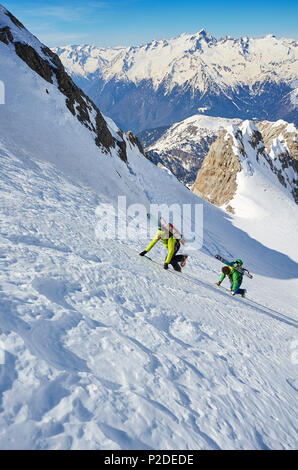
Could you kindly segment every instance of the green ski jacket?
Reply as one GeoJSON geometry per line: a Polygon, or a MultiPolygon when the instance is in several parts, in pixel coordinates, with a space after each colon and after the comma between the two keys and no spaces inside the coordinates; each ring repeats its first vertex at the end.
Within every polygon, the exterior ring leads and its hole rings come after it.
{"type": "MultiPolygon", "coordinates": [[[[230,270],[230,274],[228,276],[229,280],[233,282],[232,289],[233,291],[236,290],[237,286],[241,284],[242,278],[242,274],[238,271],[234,269],[230,266],[228,266],[230,270]]],[[[221,284],[224,279],[225,279],[226,275],[223,273],[220,278],[219,283],[221,284]]]]}

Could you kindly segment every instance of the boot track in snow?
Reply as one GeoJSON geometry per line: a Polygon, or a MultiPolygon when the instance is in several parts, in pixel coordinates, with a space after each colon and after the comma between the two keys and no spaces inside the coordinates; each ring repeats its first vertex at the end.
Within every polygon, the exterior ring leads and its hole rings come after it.
{"type": "MultiPolygon", "coordinates": [[[[216,286],[216,284],[210,282],[204,281],[194,276],[173,270],[174,269],[170,269],[165,272],[167,272],[189,281],[198,285],[202,284],[206,287],[216,290],[222,294],[230,297],[231,301],[239,302],[250,305],[251,307],[256,309],[262,313],[267,315],[282,322],[286,323],[296,328],[298,327],[298,323],[296,320],[286,316],[281,313],[259,303],[254,300],[250,299],[246,297],[240,297],[232,296],[229,290],[222,286],[216,286]]],[[[146,259],[157,266],[161,269],[164,270],[160,263],[145,255],[142,259],[146,259]]]]}

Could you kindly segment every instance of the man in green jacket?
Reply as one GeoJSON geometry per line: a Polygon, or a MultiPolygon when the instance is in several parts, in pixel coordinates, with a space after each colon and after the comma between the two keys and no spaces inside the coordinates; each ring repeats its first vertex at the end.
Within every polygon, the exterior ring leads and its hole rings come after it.
{"type": "Polygon", "coordinates": [[[155,237],[145,250],[140,253],[141,256],[143,256],[152,249],[159,240],[161,240],[163,244],[167,249],[168,253],[164,263],[164,269],[168,269],[168,265],[171,264],[175,271],[181,272],[181,267],[184,267],[187,257],[187,255],[178,255],[176,254],[180,248],[180,244],[179,240],[174,238],[173,233],[167,231],[160,228],[157,233],[155,237]],[[181,263],[181,265],[178,264],[181,263]]]}
{"type": "Polygon", "coordinates": [[[243,264],[242,259],[238,259],[234,262],[232,262],[222,268],[222,274],[219,281],[215,284],[219,286],[225,278],[227,275],[230,281],[231,291],[232,295],[239,294],[243,297],[245,296],[246,290],[247,289],[240,289],[241,283],[242,285],[243,276],[241,272],[234,268],[241,268],[243,264]]]}

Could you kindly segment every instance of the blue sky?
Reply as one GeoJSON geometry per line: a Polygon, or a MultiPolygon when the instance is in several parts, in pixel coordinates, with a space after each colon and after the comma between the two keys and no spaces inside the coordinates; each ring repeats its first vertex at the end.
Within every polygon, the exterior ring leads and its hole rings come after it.
{"type": "Polygon", "coordinates": [[[261,37],[271,33],[278,37],[287,37],[298,39],[298,0],[257,0],[238,1],[198,0],[89,0],[43,0],[28,1],[24,0],[0,0],[25,26],[43,42],[49,46],[72,44],[91,44],[99,46],[136,45],[145,43],[155,39],[176,37],[184,32],[193,33],[203,28],[217,38],[227,35],[234,37],[247,36],[261,37]]]}

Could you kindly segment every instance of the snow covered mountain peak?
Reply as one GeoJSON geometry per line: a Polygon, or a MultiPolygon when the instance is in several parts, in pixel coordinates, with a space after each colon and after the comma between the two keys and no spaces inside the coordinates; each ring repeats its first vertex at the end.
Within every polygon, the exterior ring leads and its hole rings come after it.
{"type": "Polygon", "coordinates": [[[237,39],[230,37],[216,39],[204,30],[192,34],[184,33],[178,37],[165,40],[155,40],[141,46],[103,49],[78,46],[70,46],[52,49],[58,54],[68,71],[93,100],[123,128],[128,126],[136,132],[142,130],[173,124],[195,114],[203,108],[208,115],[240,119],[245,120],[254,118],[275,120],[279,118],[288,119],[298,122],[297,107],[282,105],[282,99],[294,89],[298,74],[298,41],[286,38],[278,39],[271,34],[261,38],[242,37],[237,39]],[[121,116],[125,111],[125,119],[121,116]]]}
{"type": "MultiPolygon", "coordinates": [[[[280,80],[285,79],[291,82],[297,77],[297,64],[296,41],[289,39],[283,39],[279,40],[271,34],[259,39],[246,37],[238,39],[234,39],[228,36],[218,40],[203,29],[194,34],[184,33],[177,37],[167,40],[155,40],[141,46],[102,49],[90,46],[68,46],[52,49],[58,54],[70,73],[78,73],[76,67],[77,53],[81,61],[84,57],[86,65],[88,56],[98,59],[97,67],[91,71],[87,65],[80,73],[85,76],[96,71],[105,81],[109,77],[116,77],[121,71],[125,63],[128,79],[135,83],[143,79],[151,79],[157,88],[167,75],[171,73],[171,81],[177,85],[181,85],[198,76],[199,71],[192,71],[196,62],[197,66],[203,61],[207,74],[221,84],[232,85],[241,82],[247,83],[247,72],[252,84],[258,79],[252,74],[265,75],[273,73],[272,65],[279,66],[281,74],[280,80]],[[182,70],[177,66],[182,61],[188,75],[182,74],[182,70]],[[292,63],[292,69],[286,66],[286,63],[292,63]],[[259,67],[254,60],[262,61],[259,67]],[[211,70],[211,66],[216,70],[215,75],[211,70]],[[243,67],[244,62],[246,66],[244,72],[243,67]]],[[[190,86],[195,89],[201,89],[198,83],[191,81],[190,86]]]]}
{"type": "Polygon", "coordinates": [[[210,34],[204,28],[194,33],[183,33],[175,38],[168,40],[174,43],[172,44],[185,41],[184,42],[185,51],[190,50],[196,48],[200,49],[200,41],[207,43],[216,43],[217,39],[210,34]]]}

